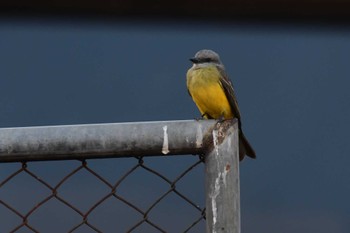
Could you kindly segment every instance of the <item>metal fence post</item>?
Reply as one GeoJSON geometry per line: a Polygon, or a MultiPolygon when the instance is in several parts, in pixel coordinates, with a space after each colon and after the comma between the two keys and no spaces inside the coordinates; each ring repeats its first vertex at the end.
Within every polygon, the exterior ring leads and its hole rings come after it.
{"type": "Polygon", "coordinates": [[[238,129],[237,120],[234,119],[217,123],[212,132],[212,135],[206,140],[209,145],[205,156],[206,172],[206,211],[207,233],[240,233],[240,200],[239,177],[238,140],[238,129]]]}
{"type": "MultiPolygon", "coordinates": [[[[81,125],[5,128],[0,129],[0,162],[18,162],[35,161],[81,159],[131,157],[163,155],[198,154],[205,154],[206,178],[206,214],[207,232],[216,233],[240,233],[240,208],[239,175],[238,142],[238,127],[236,119],[215,122],[216,120],[144,122],[101,124],[81,125]]],[[[24,214],[22,218],[23,222],[21,226],[28,226],[27,221],[28,215],[24,214]]],[[[176,190],[173,182],[167,181],[171,186],[169,192],[176,190]]],[[[19,172],[27,172],[25,165],[19,172]]],[[[6,183],[9,179],[5,179],[2,184],[6,183]]],[[[7,206],[10,210],[15,211],[15,209],[7,206]]],[[[141,163],[135,167],[143,167],[141,163]]],[[[33,178],[38,179],[32,172],[33,178]]],[[[52,198],[56,195],[53,191],[52,198]]],[[[51,188],[54,192],[57,188],[51,188]]],[[[203,218],[201,216],[196,223],[203,218]]],[[[159,176],[161,174],[153,173],[159,176]]],[[[144,214],[150,211],[146,210],[144,214]]],[[[81,168],[85,168],[84,164],[81,168]]]]}

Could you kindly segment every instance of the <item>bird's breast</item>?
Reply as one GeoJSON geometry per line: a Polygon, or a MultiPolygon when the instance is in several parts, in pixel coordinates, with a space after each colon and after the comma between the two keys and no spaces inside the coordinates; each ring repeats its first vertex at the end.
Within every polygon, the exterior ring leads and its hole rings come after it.
{"type": "Polygon", "coordinates": [[[217,119],[223,116],[225,119],[232,118],[232,113],[231,108],[224,91],[220,81],[220,74],[214,65],[213,67],[202,68],[198,69],[190,69],[187,75],[187,86],[190,93],[193,99],[200,111],[202,115],[204,114],[208,118],[212,118],[217,119]]]}

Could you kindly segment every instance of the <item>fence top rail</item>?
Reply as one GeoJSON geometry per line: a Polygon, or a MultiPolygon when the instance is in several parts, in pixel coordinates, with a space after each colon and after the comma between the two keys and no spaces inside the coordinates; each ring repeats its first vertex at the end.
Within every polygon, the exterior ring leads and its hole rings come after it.
{"type": "Polygon", "coordinates": [[[213,120],[184,120],[180,121],[162,121],[118,123],[72,125],[7,128],[0,128],[0,162],[38,161],[51,160],[76,159],[83,159],[117,157],[168,155],[195,154],[203,153],[203,140],[204,136],[210,133],[216,122],[213,120]]]}

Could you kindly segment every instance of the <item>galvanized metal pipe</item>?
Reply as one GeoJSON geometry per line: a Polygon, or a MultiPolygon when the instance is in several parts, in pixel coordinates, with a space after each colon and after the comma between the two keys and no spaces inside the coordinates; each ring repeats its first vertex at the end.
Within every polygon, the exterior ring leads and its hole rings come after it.
{"type": "Polygon", "coordinates": [[[141,156],[193,154],[205,154],[206,172],[206,208],[207,232],[216,233],[240,233],[240,201],[239,178],[238,141],[238,129],[236,119],[217,123],[213,120],[193,121],[170,121],[100,124],[32,127],[12,128],[0,128],[0,162],[16,162],[21,161],[77,159],[141,156]]]}
{"type": "Polygon", "coordinates": [[[146,122],[75,125],[57,126],[30,127],[14,128],[4,128],[0,129],[0,162],[7,162],[45,160],[80,159],[115,157],[145,156],[156,155],[195,154],[204,153],[203,144],[203,136],[210,133],[215,124],[215,120],[186,120],[184,121],[170,121],[146,122]]]}
{"type": "Polygon", "coordinates": [[[207,232],[214,233],[240,233],[240,198],[239,175],[239,164],[238,141],[238,127],[236,119],[231,121],[225,121],[217,124],[213,130],[211,138],[212,144],[208,150],[205,157],[206,173],[206,210],[207,232]]]}

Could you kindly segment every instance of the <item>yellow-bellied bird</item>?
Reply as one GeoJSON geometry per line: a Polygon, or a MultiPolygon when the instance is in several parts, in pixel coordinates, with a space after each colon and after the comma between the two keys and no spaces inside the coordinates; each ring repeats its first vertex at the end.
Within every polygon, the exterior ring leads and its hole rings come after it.
{"type": "Polygon", "coordinates": [[[204,119],[227,119],[238,118],[239,135],[239,157],[241,161],[246,155],[252,158],[256,158],[256,155],[253,149],[244,135],[242,130],[240,113],[232,84],[225,71],[224,66],[221,62],[218,54],[211,50],[200,50],[195,55],[195,57],[190,59],[194,65],[187,71],[187,87],[190,95],[197,106],[201,114],[204,119]]]}

